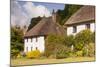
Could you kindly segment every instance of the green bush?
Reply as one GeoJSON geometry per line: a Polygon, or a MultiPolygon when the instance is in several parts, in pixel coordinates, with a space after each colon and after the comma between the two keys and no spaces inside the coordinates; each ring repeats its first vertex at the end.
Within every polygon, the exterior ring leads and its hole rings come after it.
{"type": "Polygon", "coordinates": [[[11,51],[11,58],[17,58],[18,53],[19,55],[19,50],[14,49],[12,50],[11,51]]]}
{"type": "Polygon", "coordinates": [[[91,36],[92,32],[88,29],[86,30],[84,30],[80,32],[75,35],[75,44],[80,43],[78,42],[85,44],[89,44],[91,41],[91,36]]]}
{"type": "MultiPolygon", "coordinates": [[[[45,56],[48,57],[49,57],[49,56],[54,54],[54,51],[58,45],[58,44],[63,45],[64,45],[64,36],[57,35],[51,34],[47,36],[46,41],[45,48],[46,46],[45,51],[45,56]]],[[[62,47],[62,49],[63,49],[63,48],[62,47]]]]}
{"type": "Polygon", "coordinates": [[[39,58],[41,54],[39,50],[33,50],[35,51],[31,51],[26,54],[27,58],[33,59],[34,57],[34,59],[39,58]]]}
{"type": "Polygon", "coordinates": [[[95,56],[95,44],[94,43],[90,43],[88,47],[88,56],[92,57],[95,56]]]}
{"type": "Polygon", "coordinates": [[[57,60],[58,59],[67,58],[69,56],[69,52],[70,50],[67,46],[63,45],[58,45],[60,46],[57,46],[54,52],[56,55],[57,60]]]}
{"type": "Polygon", "coordinates": [[[88,56],[88,53],[87,48],[84,47],[82,50],[83,52],[83,56],[88,56]]]}
{"type": "Polygon", "coordinates": [[[81,42],[77,42],[79,43],[75,44],[75,49],[78,50],[82,50],[84,46],[81,42]]]}
{"type": "Polygon", "coordinates": [[[69,47],[72,47],[70,46],[74,45],[74,36],[72,35],[68,36],[65,36],[64,44],[69,47]]]}
{"type": "Polygon", "coordinates": [[[94,43],[95,43],[95,33],[94,31],[91,35],[91,42],[94,43]]]}
{"type": "Polygon", "coordinates": [[[90,44],[88,43],[92,43],[90,42],[94,43],[95,41],[95,33],[93,33],[88,29],[86,30],[81,31],[74,36],[70,35],[71,36],[65,36],[55,35],[51,34],[47,36],[46,40],[45,49],[44,55],[47,57],[52,58],[64,58],[68,57],[81,56],[89,56],[94,55],[94,51],[95,52],[93,47],[88,45],[90,44]],[[74,46],[72,50],[72,44],[74,46]],[[90,49],[91,47],[91,51],[90,49]]]}
{"type": "Polygon", "coordinates": [[[76,57],[77,56],[75,52],[69,52],[69,57],[76,57]]]}
{"type": "Polygon", "coordinates": [[[83,56],[83,51],[78,51],[77,50],[76,55],[80,57],[83,56]]]}
{"type": "Polygon", "coordinates": [[[56,58],[56,55],[54,54],[52,54],[47,58],[52,59],[56,58]]]}
{"type": "Polygon", "coordinates": [[[17,56],[17,58],[22,58],[22,54],[21,56],[20,52],[17,56]]]}

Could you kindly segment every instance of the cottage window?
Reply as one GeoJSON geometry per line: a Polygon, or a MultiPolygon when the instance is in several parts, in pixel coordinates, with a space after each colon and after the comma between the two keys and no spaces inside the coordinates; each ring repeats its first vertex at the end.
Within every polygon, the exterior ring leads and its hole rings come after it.
{"type": "Polygon", "coordinates": [[[28,47],[26,47],[26,52],[28,52],[28,47]]]}
{"type": "Polygon", "coordinates": [[[33,49],[33,47],[31,47],[31,52],[33,49]]]}
{"type": "Polygon", "coordinates": [[[31,37],[31,41],[32,43],[32,39],[31,37]]]}
{"type": "Polygon", "coordinates": [[[27,41],[28,43],[28,38],[26,39],[27,41]]]}
{"type": "Polygon", "coordinates": [[[90,24],[86,24],[86,29],[90,29],[90,24]]]}
{"type": "Polygon", "coordinates": [[[37,50],[38,50],[37,46],[36,49],[37,50]]]}
{"type": "Polygon", "coordinates": [[[37,43],[38,39],[36,36],[36,41],[37,43]]]}
{"type": "Polygon", "coordinates": [[[76,33],[77,31],[77,27],[75,26],[73,26],[73,33],[76,33]]]}

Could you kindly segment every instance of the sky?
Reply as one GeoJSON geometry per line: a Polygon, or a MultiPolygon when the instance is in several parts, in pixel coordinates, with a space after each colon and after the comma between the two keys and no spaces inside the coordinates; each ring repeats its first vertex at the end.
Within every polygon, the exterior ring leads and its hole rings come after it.
{"type": "Polygon", "coordinates": [[[11,24],[12,26],[17,25],[24,26],[25,25],[29,25],[30,23],[31,18],[38,17],[39,16],[43,17],[45,15],[47,17],[51,16],[53,9],[56,11],[59,9],[63,10],[64,8],[64,4],[50,3],[36,2],[27,1],[23,1],[11,0],[11,24]]]}

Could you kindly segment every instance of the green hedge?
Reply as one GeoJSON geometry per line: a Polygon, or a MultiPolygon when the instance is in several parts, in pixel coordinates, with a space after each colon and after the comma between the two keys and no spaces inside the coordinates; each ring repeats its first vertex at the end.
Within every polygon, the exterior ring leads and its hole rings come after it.
{"type": "Polygon", "coordinates": [[[46,57],[57,58],[61,58],[72,57],[72,55],[75,56],[94,56],[95,52],[94,47],[92,44],[91,46],[88,44],[93,43],[94,45],[95,41],[95,35],[94,31],[93,33],[89,30],[88,29],[86,30],[81,31],[74,36],[70,35],[69,36],[65,36],[61,35],[63,36],[57,35],[52,34],[47,36],[46,41],[45,48],[46,46],[45,51],[45,55],[46,57]],[[72,44],[73,46],[73,51],[72,48],[72,44]]]}

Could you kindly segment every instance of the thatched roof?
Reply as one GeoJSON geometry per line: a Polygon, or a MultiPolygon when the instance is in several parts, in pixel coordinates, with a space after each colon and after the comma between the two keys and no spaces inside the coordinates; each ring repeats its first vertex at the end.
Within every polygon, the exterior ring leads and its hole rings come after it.
{"type": "Polygon", "coordinates": [[[81,23],[89,21],[91,21],[95,20],[95,6],[92,6],[86,5],[82,7],[75,13],[66,21],[65,25],[70,25],[74,24],[81,23]]]}
{"type": "Polygon", "coordinates": [[[53,21],[52,17],[46,18],[45,16],[41,21],[30,30],[27,32],[26,33],[24,37],[29,37],[38,36],[42,36],[50,34],[57,34],[61,35],[65,34],[65,32],[63,28],[58,24],[53,21]]]}

